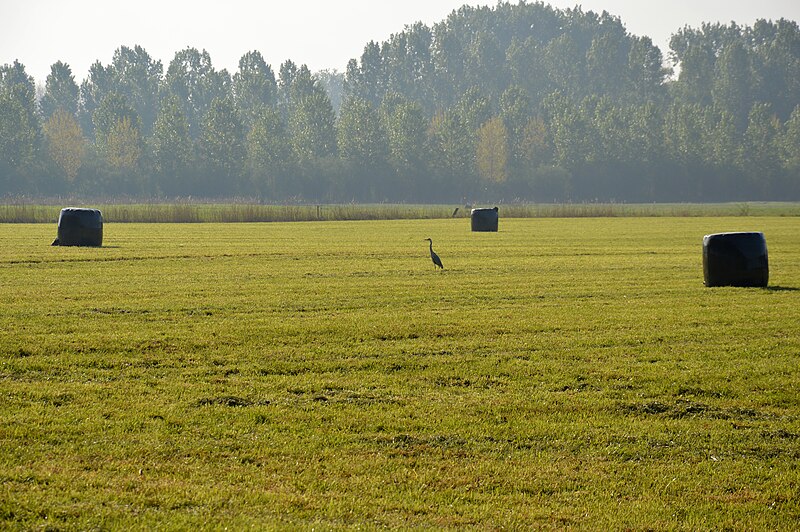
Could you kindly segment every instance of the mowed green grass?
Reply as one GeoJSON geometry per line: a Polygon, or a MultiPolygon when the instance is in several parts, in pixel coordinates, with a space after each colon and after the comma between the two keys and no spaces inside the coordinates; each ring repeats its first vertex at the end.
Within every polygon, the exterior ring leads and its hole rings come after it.
{"type": "Polygon", "coordinates": [[[104,248],[50,248],[55,226],[0,224],[0,529],[380,528],[796,529],[800,516],[800,221],[794,217],[723,218],[501,219],[499,233],[470,233],[468,220],[279,223],[271,224],[105,224],[104,248]],[[763,230],[770,252],[770,289],[704,288],[701,237],[709,232],[763,230]],[[434,271],[425,239],[430,236],[446,270],[434,271]]]}

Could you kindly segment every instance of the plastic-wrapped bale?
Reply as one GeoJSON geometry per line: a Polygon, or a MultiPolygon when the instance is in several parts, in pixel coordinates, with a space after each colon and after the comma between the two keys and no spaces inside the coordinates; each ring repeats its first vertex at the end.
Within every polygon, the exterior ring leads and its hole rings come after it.
{"type": "Polygon", "coordinates": [[[703,258],[704,284],[709,287],[724,286],[749,287],[767,287],[769,275],[767,247],[764,234],[760,232],[730,232],[705,235],[703,241],[703,258]]]}
{"type": "Polygon", "coordinates": [[[97,247],[102,246],[103,234],[103,220],[101,211],[94,209],[72,208],[65,208],[61,210],[58,221],[58,234],[57,238],[52,245],[69,246],[93,246],[97,247]]]}
{"type": "Polygon", "coordinates": [[[474,232],[497,232],[499,219],[498,208],[494,207],[495,208],[487,208],[471,209],[471,230],[474,232]]]}

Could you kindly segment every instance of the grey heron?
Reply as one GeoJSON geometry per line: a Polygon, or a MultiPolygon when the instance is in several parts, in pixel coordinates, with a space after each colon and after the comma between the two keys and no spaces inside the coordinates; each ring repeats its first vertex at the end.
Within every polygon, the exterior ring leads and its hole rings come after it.
{"type": "Polygon", "coordinates": [[[430,243],[430,253],[431,259],[436,267],[437,266],[442,269],[443,269],[443,265],[441,260],[437,254],[433,251],[432,246],[432,239],[428,238],[424,239],[430,243]]]}

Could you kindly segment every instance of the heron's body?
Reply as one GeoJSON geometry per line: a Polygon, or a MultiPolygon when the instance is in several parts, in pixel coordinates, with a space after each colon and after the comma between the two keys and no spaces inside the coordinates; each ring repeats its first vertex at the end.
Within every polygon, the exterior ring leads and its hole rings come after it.
{"type": "Polygon", "coordinates": [[[435,267],[437,266],[442,269],[443,269],[443,265],[441,260],[437,254],[433,251],[432,246],[432,239],[428,238],[429,239],[424,239],[430,242],[430,253],[431,259],[435,267]]]}

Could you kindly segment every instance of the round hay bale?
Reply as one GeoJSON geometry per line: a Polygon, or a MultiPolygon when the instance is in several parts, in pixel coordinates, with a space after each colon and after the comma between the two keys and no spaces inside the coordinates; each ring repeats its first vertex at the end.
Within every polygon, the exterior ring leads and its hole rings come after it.
{"type": "Polygon", "coordinates": [[[703,239],[703,258],[704,284],[709,287],[722,286],[751,287],[767,287],[769,275],[767,247],[764,234],[760,232],[729,232],[705,235],[703,239]]]}
{"type": "Polygon", "coordinates": [[[61,210],[58,221],[58,236],[54,245],[67,246],[102,246],[103,234],[103,220],[101,211],[95,209],[73,208],[65,208],[61,210]]]}
{"type": "Polygon", "coordinates": [[[471,230],[474,232],[497,232],[499,219],[498,208],[494,207],[495,208],[479,208],[471,210],[471,230]]]}

